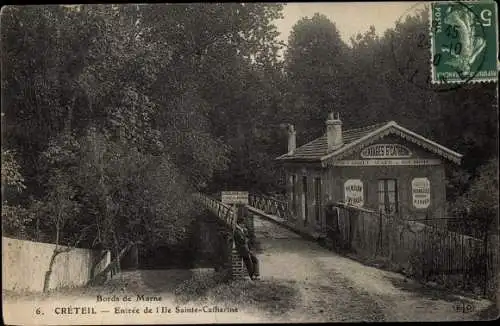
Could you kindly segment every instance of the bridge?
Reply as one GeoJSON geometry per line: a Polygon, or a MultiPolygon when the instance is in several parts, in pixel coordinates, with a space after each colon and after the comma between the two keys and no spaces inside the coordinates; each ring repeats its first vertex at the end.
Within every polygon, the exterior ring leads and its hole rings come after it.
{"type": "MultiPolygon", "coordinates": [[[[238,215],[242,215],[245,219],[245,223],[250,232],[251,241],[255,239],[254,222],[254,217],[256,216],[262,219],[272,222],[305,238],[311,240],[319,240],[326,237],[326,229],[322,232],[306,231],[303,229],[297,228],[295,222],[297,218],[290,209],[287,202],[268,196],[260,194],[248,194],[248,204],[243,206],[238,207],[222,203],[221,201],[209,195],[199,193],[194,196],[201,203],[223,223],[233,233],[238,215]]],[[[232,279],[241,279],[247,274],[244,265],[235,248],[234,243],[231,236],[228,243],[231,254],[230,263],[226,266],[231,268],[229,275],[232,279]]]]}

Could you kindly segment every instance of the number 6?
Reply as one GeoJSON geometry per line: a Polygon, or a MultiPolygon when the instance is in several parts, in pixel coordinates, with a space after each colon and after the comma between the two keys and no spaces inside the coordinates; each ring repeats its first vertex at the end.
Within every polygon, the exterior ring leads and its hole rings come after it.
{"type": "Polygon", "coordinates": [[[492,12],[490,10],[486,9],[482,11],[480,15],[482,20],[486,21],[488,23],[483,23],[483,26],[491,26],[491,22],[492,12]]]}

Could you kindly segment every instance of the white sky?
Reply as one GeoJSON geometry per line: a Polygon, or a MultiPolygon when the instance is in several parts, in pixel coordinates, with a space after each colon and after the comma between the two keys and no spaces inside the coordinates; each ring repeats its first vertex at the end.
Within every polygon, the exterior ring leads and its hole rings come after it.
{"type": "Polygon", "coordinates": [[[280,39],[286,42],[293,26],[297,21],[306,16],[310,18],[317,12],[326,15],[336,26],[340,33],[342,39],[348,44],[350,37],[358,33],[363,33],[369,29],[370,25],[374,25],[377,34],[382,35],[386,29],[394,27],[395,22],[409,13],[413,13],[418,8],[422,8],[425,3],[407,2],[349,2],[343,3],[335,2],[331,3],[324,2],[308,3],[287,3],[283,9],[284,19],[276,20],[275,24],[281,34],[280,39]]]}

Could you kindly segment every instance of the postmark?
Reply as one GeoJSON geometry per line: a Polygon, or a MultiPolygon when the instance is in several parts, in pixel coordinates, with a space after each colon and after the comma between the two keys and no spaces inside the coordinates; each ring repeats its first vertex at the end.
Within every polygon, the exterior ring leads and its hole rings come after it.
{"type": "Polygon", "coordinates": [[[431,12],[430,16],[431,54],[432,83],[442,84],[447,83],[488,82],[497,81],[497,54],[498,50],[497,37],[497,8],[495,2],[485,1],[476,2],[433,2],[430,6],[431,12]]]}

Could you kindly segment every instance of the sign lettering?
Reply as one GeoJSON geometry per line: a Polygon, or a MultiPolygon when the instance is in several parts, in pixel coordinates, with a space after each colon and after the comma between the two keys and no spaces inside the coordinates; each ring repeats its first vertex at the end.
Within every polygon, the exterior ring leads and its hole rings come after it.
{"type": "Polygon", "coordinates": [[[411,157],[411,151],[406,147],[402,145],[398,144],[375,144],[364,148],[361,152],[361,157],[366,158],[396,158],[411,157]]]}
{"type": "Polygon", "coordinates": [[[248,205],[248,192],[228,191],[222,191],[221,194],[221,202],[225,204],[243,204],[248,205]]]}
{"type": "Polygon", "coordinates": [[[438,159],[372,159],[370,160],[342,160],[333,162],[333,166],[415,166],[438,165],[442,162],[438,159]]]}
{"type": "Polygon", "coordinates": [[[425,209],[429,207],[431,198],[430,195],[430,181],[426,178],[414,178],[412,181],[412,191],[413,207],[420,209],[425,209]]]}
{"type": "Polygon", "coordinates": [[[361,180],[357,179],[350,179],[345,181],[344,186],[344,198],[346,203],[356,206],[362,207],[364,204],[364,197],[363,184],[361,180]]]}

